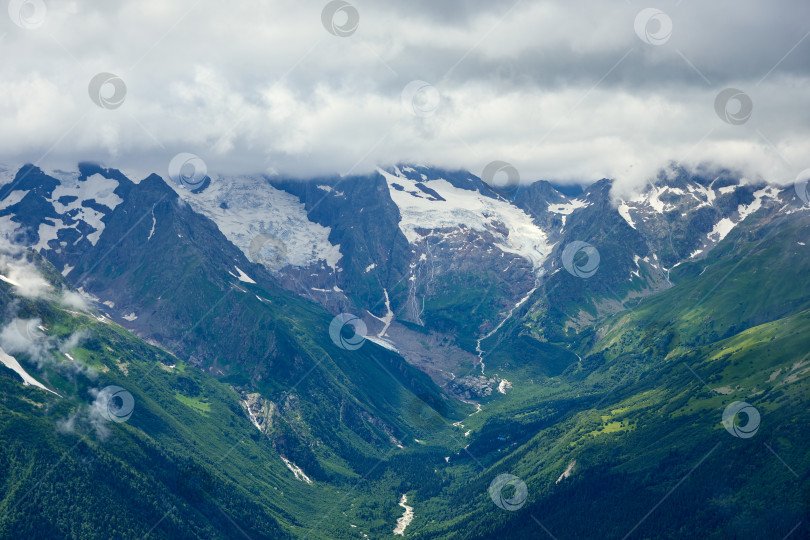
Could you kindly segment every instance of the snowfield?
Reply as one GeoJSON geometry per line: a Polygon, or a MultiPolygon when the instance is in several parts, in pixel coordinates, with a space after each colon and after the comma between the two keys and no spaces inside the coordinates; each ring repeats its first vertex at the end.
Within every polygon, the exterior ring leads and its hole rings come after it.
{"type": "Polygon", "coordinates": [[[107,178],[99,174],[94,174],[81,183],[77,175],[59,176],[61,184],[54,189],[52,203],[57,213],[62,214],[73,212],[75,217],[86,222],[96,230],[87,237],[91,244],[95,245],[104,229],[105,225],[101,220],[105,215],[91,208],[82,206],[82,202],[93,199],[98,204],[105,206],[113,210],[124,201],[113,192],[119,185],[118,181],[107,178]],[[78,197],[75,201],[65,204],[59,202],[62,197],[78,197]]]}
{"type": "Polygon", "coordinates": [[[30,375],[27,372],[19,363],[15,358],[7,354],[0,348],[0,363],[17,373],[23,380],[23,385],[36,387],[59,396],[57,393],[49,389],[30,375]]]}
{"type": "MultiPolygon", "coordinates": [[[[676,210],[676,206],[662,201],[660,197],[668,193],[680,196],[688,195],[687,204],[680,203],[682,210],[693,211],[699,208],[713,206],[719,196],[731,194],[747,184],[741,183],[714,189],[710,186],[703,186],[697,183],[691,183],[686,186],[686,190],[667,186],[652,186],[629,201],[621,201],[617,209],[622,218],[635,230],[640,223],[643,227],[649,219],[655,219],[655,215],[676,210]]],[[[764,199],[778,199],[780,191],[777,186],[768,186],[753,192],[754,199],[749,205],[739,205],[735,212],[715,222],[712,230],[706,235],[702,248],[693,252],[687,259],[696,257],[724,239],[732,230],[749,216],[762,208],[764,199]]]]}
{"type": "MultiPolygon", "coordinates": [[[[72,219],[83,221],[95,230],[85,236],[92,245],[96,244],[105,228],[103,220],[105,214],[84,204],[91,200],[112,210],[124,201],[114,192],[118,187],[120,182],[105,177],[99,174],[95,174],[80,182],[78,172],[44,171],[60,182],[48,200],[53,206],[56,213],[60,216],[70,215],[72,219]],[[59,200],[69,201],[64,204],[59,200]]],[[[48,249],[48,242],[56,239],[59,230],[72,228],[79,230],[76,224],[68,226],[63,219],[52,217],[53,225],[41,223],[38,230],[39,242],[33,247],[38,250],[48,249]]],[[[0,204],[1,211],[20,202],[28,193],[28,189],[14,189],[0,204]]],[[[7,215],[0,223],[0,232],[10,237],[20,225],[11,221],[7,215]]]]}
{"type": "Polygon", "coordinates": [[[400,210],[400,228],[410,243],[417,243],[422,237],[416,229],[439,230],[465,226],[475,231],[488,232],[500,240],[496,245],[501,251],[518,255],[530,261],[538,272],[550,252],[546,233],[536,225],[524,211],[503,200],[487,197],[476,191],[458,188],[443,179],[430,179],[426,185],[444,200],[435,200],[417,186],[422,181],[410,179],[397,168],[393,174],[378,168],[378,172],[387,180],[391,197],[400,210]],[[507,228],[506,235],[499,231],[499,223],[507,228]],[[394,184],[404,188],[400,191],[394,184]]]}
{"type": "Polygon", "coordinates": [[[308,218],[304,205],[293,195],[275,188],[262,177],[238,177],[228,178],[220,177],[212,180],[211,185],[201,193],[195,194],[170,183],[183,200],[189,203],[194,210],[213,220],[221,232],[251,260],[251,243],[261,235],[271,240],[276,247],[277,257],[269,267],[273,271],[288,265],[305,267],[322,261],[334,270],[342,256],[339,245],[332,245],[328,239],[331,229],[312,222],[308,218]]]}

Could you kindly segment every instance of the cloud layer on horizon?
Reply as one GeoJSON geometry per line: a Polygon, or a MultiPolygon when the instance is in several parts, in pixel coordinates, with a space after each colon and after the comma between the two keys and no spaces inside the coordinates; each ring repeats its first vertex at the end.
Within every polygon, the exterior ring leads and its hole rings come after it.
{"type": "MultiPolygon", "coordinates": [[[[0,161],[14,166],[29,161],[47,168],[75,168],[76,161],[100,161],[138,178],[154,171],[166,177],[169,162],[179,151],[199,154],[212,174],[278,173],[300,177],[368,172],[375,166],[410,161],[479,172],[493,159],[514,163],[523,179],[586,182],[609,176],[625,187],[640,185],[672,161],[691,167],[706,162],[737,169],[747,176],[788,184],[810,164],[810,3],[792,0],[775,5],[725,0],[709,4],[664,2],[656,4],[672,22],[672,33],[660,46],[643,42],[633,26],[645,3],[487,1],[408,2],[351,0],[359,18],[358,30],[348,37],[335,37],[321,24],[325,2],[276,1],[233,5],[208,1],[89,3],[56,0],[48,2],[41,27],[22,29],[10,17],[0,16],[0,48],[5,60],[0,67],[0,161]],[[738,88],[750,96],[754,112],[742,125],[727,124],[715,112],[715,97],[726,87],[738,88]],[[89,82],[102,71],[116,74],[127,86],[121,107],[107,110],[94,104],[88,93],[89,82]],[[415,104],[430,113],[415,117],[402,91],[413,81],[427,81],[415,104]]],[[[646,28],[654,34],[660,29],[653,20],[646,28]]]]}

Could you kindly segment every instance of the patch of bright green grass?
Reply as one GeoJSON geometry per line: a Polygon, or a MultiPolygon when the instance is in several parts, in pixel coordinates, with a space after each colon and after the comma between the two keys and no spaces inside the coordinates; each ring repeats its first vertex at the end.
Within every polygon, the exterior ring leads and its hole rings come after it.
{"type": "Polygon", "coordinates": [[[181,402],[187,406],[202,414],[206,416],[210,413],[210,403],[204,401],[199,398],[191,398],[179,393],[175,393],[175,397],[181,402]]]}

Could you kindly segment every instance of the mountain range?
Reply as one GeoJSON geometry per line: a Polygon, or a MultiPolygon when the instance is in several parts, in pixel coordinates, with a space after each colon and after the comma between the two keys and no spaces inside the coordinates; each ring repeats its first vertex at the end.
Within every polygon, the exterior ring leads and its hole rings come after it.
{"type": "Polygon", "coordinates": [[[776,538],[807,533],[809,496],[807,451],[810,289],[806,284],[810,211],[793,188],[749,180],[722,168],[690,171],[673,164],[626,200],[608,178],[572,190],[547,181],[509,185],[485,181],[470,172],[401,164],[363,175],[302,180],[268,176],[210,178],[192,190],[154,174],[138,181],[98,164],[80,163],[75,171],[45,171],[33,165],[0,169],[0,290],[3,362],[0,409],[0,536],[109,537],[385,538],[397,534],[422,538],[493,538],[505,532],[555,538],[776,538]]]}

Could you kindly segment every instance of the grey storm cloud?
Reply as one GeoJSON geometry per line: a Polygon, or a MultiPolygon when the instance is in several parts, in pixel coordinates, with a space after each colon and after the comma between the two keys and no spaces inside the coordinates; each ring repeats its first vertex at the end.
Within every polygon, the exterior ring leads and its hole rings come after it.
{"type": "MultiPolygon", "coordinates": [[[[455,1],[350,1],[360,23],[340,38],[321,22],[326,1],[212,2],[206,0],[107,2],[18,0],[24,15],[0,17],[0,116],[1,162],[14,166],[29,160],[46,168],[73,168],[78,160],[94,160],[119,168],[137,179],[155,171],[165,176],[173,156],[185,151],[202,157],[210,174],[276,173],[301,177],[368,172],[378,165],[413,162],[481,172],[486,164],[497,159],[512,163],[526,180],[542,178],[579,182],[611,177],[628,186],[639,186],[672,161],[689,167],[709,163],[738,170],[748,177],[787,183],[810,165],[810,4],[803,0],[767,4],[753,1],[658,2],[654,5],[632,2],[455,1]],[[742,125],[729,125],[716,111],[715,98],[728,87],[740,89],[753,102],[753,111],[742,125]],[[654,44],[639,37],[637,17],[651,7],[665,15],[648,21],[643,31],[662,36],[654,44]],[[415,80],[419,91],[402,93],[415,80]]],[[[345,25],[345,12],[337,11],[333,24],[345,25]]]]}

